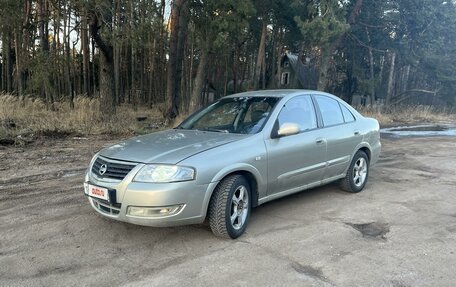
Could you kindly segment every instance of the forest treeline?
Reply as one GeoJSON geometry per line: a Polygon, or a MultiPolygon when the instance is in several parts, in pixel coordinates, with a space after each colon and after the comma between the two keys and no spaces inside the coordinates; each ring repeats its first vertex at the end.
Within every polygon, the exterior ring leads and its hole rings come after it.
{"type": "Polygon", "coordinates": [[[240,91],[270,88],[278,88],[282,79],[280,73],[283,56],[287,53],[297,55],[297,60],[315,74],[302,82],[303,87],[331,92],[350,102],[355,94],[367,98],[369,103],[381,103],[387,106],[426,99],[425,104],[456,104],[456,3],[450,0],[241,0],[36,0],[0,0],[1,75],[0,90],[20,97],[29,95],[42,98],[51,111],[56,101],[68,100],[72,103],[76,95],[99,98],[101,113],[107,117],[115,113],[117,106],[123,103],[152,106],[161,103],[163,115],[169,119],[194,110],[211,99],[240,91]]]}

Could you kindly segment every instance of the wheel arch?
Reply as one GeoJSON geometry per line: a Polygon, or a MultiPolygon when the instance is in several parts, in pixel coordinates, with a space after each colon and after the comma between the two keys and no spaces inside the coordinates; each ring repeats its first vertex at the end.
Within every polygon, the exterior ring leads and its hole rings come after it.
{"type": "Polygon", "coordinates": [[[251,200],[252,207],[258,206],[258,201],[261,187],[262,177],[258,170],[254,167],[250,165],[241,165],[237,166],[234,166],[230,168],[226,168],[220,171],[214,178],[211,183],[212,186],[209,188],[209,192],[206,194],[205,201],[203,207],[204,208],[203,213],[206,217],[209,206],[210,200],[212,197],[215,189],[220,183],[223,179],[227,177],[232,175],[237,174],[244,176],[248,181],[250,185],[252,199],[251,200]]]}
{"type": "Polygon", "coordinates": [[[352,154],[344,172],[345,173],[347,172],[350,165],[353,160],[353,159],[357,152],[361,150],[366,153],[369,161],[370,162],[372,154],[370,145],[366,142],[362,142],[354,149],[353,154],[352,154]]]}
{"type": "Polygon", "coordinates": [[[366,153],[368,157],[369,161],[370,161],[372,154],[371,150],[371,146],[367,142],[363,142],[359,144],[358,145],[354,150],[353,154],[351,156],[351,160],[353,160],[353,158],[357,152],[361,150],[362,151],[366,153]]]}
{"type": "Polygon", "coordinates": [[[362,151],[365,152],[368,158],[369,162],[370,162],[371,158],[371,150],[366,146],[364,146],[360,148],[359,147],[358,151],[362,151]]]}

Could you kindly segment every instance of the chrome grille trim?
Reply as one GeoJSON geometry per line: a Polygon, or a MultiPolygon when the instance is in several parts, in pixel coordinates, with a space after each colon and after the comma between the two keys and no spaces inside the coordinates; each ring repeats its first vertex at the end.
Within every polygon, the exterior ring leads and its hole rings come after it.
{"type": "Polygon", "coordinates": [[[101,179],[106,178],[118,180],[123,180],[128,173],[138,164],[136,163],[116,160],[112,160],[104,157],[98,156],[94,162],[91,169],[92,174],[101,179]],[[107,167],[105,174],[100,174],[99,169],[104,163],[107,167]]]}

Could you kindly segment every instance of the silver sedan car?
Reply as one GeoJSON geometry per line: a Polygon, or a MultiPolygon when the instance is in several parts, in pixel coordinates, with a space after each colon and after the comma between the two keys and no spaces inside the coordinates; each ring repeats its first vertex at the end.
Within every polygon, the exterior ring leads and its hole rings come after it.
{"type": "Polygon", "coordinates": [[[369,173],[369,167],[378,160],[381,147],[378,122],[374,119],[364,117],[339,98],[323,92],[306,90],[274,90],[242,93],[225,97],[193,114],[174,129],[158,132],[129,139],[102,150],[93,157],[85,177],[84,192],[93,208],[103,216],[130,223],[149,226],[167,226],[202,223],[207,217],[211,229],[215,235],[228,238],[237,238],[245,231],[252,208],[274,199],[338,180],[342,189],[354,193],[359,192],[365,187],[369,173]]]}

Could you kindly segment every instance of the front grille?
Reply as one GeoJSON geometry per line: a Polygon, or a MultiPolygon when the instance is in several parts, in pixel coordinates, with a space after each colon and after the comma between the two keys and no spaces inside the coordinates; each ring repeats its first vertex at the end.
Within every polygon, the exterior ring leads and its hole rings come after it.
{"type": "Polygon", "coordinates": [[[121,163],[117,161],[112,161],[99,157],[95,161],[91,169],[92,173],[102,178],[108,178],[120,180],[123,180],[128,173],[137,165],[133,163],[126,163],[128,162],[121,163]],[[107,167],[102,170],[106,172],[100,172],[103,165],[107,167]]]}

